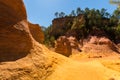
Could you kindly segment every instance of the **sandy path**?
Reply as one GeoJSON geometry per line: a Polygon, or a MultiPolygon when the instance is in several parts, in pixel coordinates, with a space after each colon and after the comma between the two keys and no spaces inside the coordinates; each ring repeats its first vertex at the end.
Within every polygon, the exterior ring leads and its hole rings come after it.
{"type": "Polygon", "coordinates": [[[70,60],[72,61],[69,62],[65,62],[65,63],[58,66],[55,71],[47,80],[120,80],[120,73],[116,71],[109,69],[103,66],[100,62],[95,60],[88,62],[78,62],[70,60]]]}

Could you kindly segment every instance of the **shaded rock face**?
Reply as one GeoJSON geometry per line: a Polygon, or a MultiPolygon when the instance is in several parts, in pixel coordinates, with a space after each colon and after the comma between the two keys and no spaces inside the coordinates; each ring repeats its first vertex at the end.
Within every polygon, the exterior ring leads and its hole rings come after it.
{"type": "Polygon", "coordinates": [[[54,28],[57,27],[57,28],[60,27],[67,27],[69,22],[72,22],[75,17],[67,17],[63,18],[57,18],[52,21],[53,26],[54,28]]]}
{"type": "Polygon", "coordinates": [[[90,35],[92,36],[103,37],[108,37],[105,32],[105,31],[97,29],[96,27],[95,29],[91,31],[90,35]]]}
{"type": "Polygon", "coordinates": [[[29,24],[30,33],[31,33],[33,38],[38,42],[41,43],[43,43],[44,39],[44,34],[41,28],[38,24],[34,24],[30,23],[29,24]]]}
{"type": "Polygon", "coordinates": [[[72,53],[72,48],[71,48],[69,40],[64,36],[60,36],[62,37],[59,37],[59,40],[58,38],[55,44],[55,52],[62,54],[66,56],[70,56],[72,53]]]}
{"type": "Polygon", "coordinates": [[[65,36],[60,36],[55,43],[55,51],[58,53],[63,54],[63,55],[68,56],[73,55],[71,54],[75,52],[73,51],[76,51],[81,52],[80,45],[79,41],[74,37],[72,36],[69,37],[65,36]]]}
{"type": "Polygon", "coordinates": [[[18,59],[27,55],[32,47],[32,37],[30,35],[28,25],[26,13],[24,5],[22,1],[23,0],[11,0],[13,1],[7,0],[0,0],[0,61],[5,61],[14,60],[18,59]]]}
{"type": "Polygon", "coordinates": [[[56,39],[57,37],[58,39],[58,35],[60,35],[60,36],[64,34],[62,33],[64,33],[69,29],[70,29],[72,24],[73,24],[74,17],[66,17],[64,18],[57,18],[52,21],[52,30],[51,28],[52,32],[51,30],[51,35],[54,35],[56,39]],[[59,29],[58,30],[58,28],[59,28],[59,29]]]}
{"type": "Polygon", "coordinates": [[[117,45],[120,49],[120,43],[119,43],[117,45]]]}
{"type": "Polygon", "coordinates": [[[22,20],[27,18],[26,12],[24,6],[24,5],[22,1],[23,0],[11,0],[13,1],[7,0],[0,0],[0,27],[5,27],[16,24],[17,23],[22,20]]]}

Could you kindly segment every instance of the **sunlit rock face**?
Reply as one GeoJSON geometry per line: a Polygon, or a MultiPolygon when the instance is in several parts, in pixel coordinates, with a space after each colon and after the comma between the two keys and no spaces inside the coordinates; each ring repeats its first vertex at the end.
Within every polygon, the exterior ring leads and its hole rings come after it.
{"type": "Polygon", "coordinates": [[[96,56],[97,58],[97,56],[101,57],[105,57],[110,55],[114,53],[120,53],[118,48],[116,44],[114,44],[111,40],[106,37],[102,36],[104,37],[93,36],[90,36],[89,41],[88,39],[88,43],[87,41],[86,43],[83,47],[82,51],[87,54],[88,53],[92,54],[89,56],[92,57],[96,56]]]}
{"type": "Polygon", "coordinates": [[[37,24],[33,24],[29,22],[28,25],[29,23],[30,34],[31,32],[32,36],[37,42],[42,43],[43,43],[44,39],[44,34],[41,27],[37,24]]]}
{"type": "Polygon", "coordinates": [[[22,0],[0,0],[0,61],[16,60],[16,59],[26,56],[29,52],[32,47],[32,39],[29,31],[27,19],[26,11],[23,3],[22,0]]]}

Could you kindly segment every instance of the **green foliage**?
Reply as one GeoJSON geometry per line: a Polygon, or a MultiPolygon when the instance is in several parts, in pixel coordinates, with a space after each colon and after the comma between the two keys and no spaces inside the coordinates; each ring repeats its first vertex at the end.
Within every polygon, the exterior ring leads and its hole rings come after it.
{"type": "Polygon", "coordinates": [[[60,17],[58,16],[59,14],[57,11],[55,14],[56,18],[60,17]]]}
{"type": "Polygon", "coordinates": [[[116,28],[115,32],[117,36],[115,36],[120,38],[120,26],[119,24],[116,28]]]}
{"type": "Polygon", "coordinates": [[[46,28],[44,27],[42,27],[45,37],[44,44],[49,47],[53,47],[54,46],[54,42],[55,40],[54,36],[52,36],[50,35],[52,28],[51,24],[50,26],[46,28]]]}
{"type": "Polygon", "coordinates": [[[70,15],[72,16],[76,16],[76,14],[74,10],[73,9],[70,15]]]}
{"type": "Polygon", "coordinates": [[[83,9],[82,11],[80,7],[78,7],[76,11],[76,14],[79,15],[84,13],[83,9]]]}
{"type": "Polygon", "coordinates": [[[61,18],[66,16],[64,12],[59,12],[61,13],[55,12],[55,14],[54,14],[56,18],[61,18]]]}
{"type": "Polygon", "coordinates": [[[115,18],[116,17],[118,20],[119,18],[118,25],[120,22],[120,9],[118,7],[114,12],[113,14],[115,18]]]}
{"type": "Polygon", "coordinates": [[[76,29],[81,29],[86,26],[84,25],[86,24],[79,22],[81,21],[77,18],[76,17],[73,21],[73,23],[71,27],[71,30],[76,29]]]}
{"type": "Polygon", "coordinates": [[[60,18],[65,17],[65,13],[64,12],[60,12],[62,13],[59,13],[59,16],[60,18]]]}

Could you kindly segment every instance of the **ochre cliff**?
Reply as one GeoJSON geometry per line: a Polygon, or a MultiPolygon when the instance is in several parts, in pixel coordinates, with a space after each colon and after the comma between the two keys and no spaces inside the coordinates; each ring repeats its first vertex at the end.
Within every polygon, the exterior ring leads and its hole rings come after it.
{"type": "Polygon", "coordinates": [[[58,36],[60,36],[64,34],[69,28],[70,30],[74,17],[66,17],[64,18],[57,18],[52,21],[52,30],[50,34],[54,36],[56,37],[54,38],[58,38],[58,36]],[[59,29],[58,30],[58,28],[59,28],[59,29]]]}
{"type": "Polygon", "coordinates": [[[114,55],[119,55],[120,51],[119,53],[119,47],[118,49],[117,45],[114,44],[111,40],[106,37],[91,36],[90,37],[88,41],[88,42],[85,43],[82,49],[83,53],[87,53],[85,54],[89,55],[90,58],[94,58],[103,57],[114,55]]]}
{"type": "Polygon", "coordinates": [[[0,0],[0,61],[15,60],[18,58],[20,58],[27,55],[32,47],[32,40],[31,35],[30,35],[27,21],[27,17],[24,5],[22,1],[23,0],[11,0],[13,1],[7,0],[0,0]]]}
{"type": "Polygon", "coordinates": [[[73,21],[74,17],[65,17],[63,18],[57,18],[52,21],[52,23],[54,28],[57,27],[66,27],[70,24],[69,23],[73,21]]]}
{"type": "Polygon", "coordinates": [[[32,36],[37,42],[42,43],[43,43],[44,39],[44,35],[42,30],[40,26],[37,24],[33,24],[29,22],[29,26],[30,32],[32,35],[32,36]]]}
{"type": "Polygon", "coordinates": [[[22,4],[22,0],[11,0],[13,1],[7,0],[0,0],[0,27],[13,25],[27,18],[25,7],[23,3],[22,4]]]}

